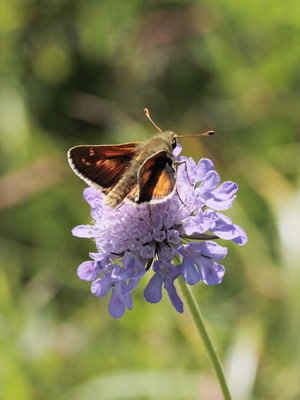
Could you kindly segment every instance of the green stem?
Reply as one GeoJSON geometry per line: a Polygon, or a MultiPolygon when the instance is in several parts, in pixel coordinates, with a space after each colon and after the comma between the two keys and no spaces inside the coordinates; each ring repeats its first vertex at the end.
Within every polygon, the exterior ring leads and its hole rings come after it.
{"type": "Polygon", "coordinates": [[[220,385],[223,395],[225,400],[231,400],[231,396],[229,390],[225,377],[221,363],[220,359],[206,329],[202,315],[190,288],[182,279],[179,279],[180,288],[190,309],[193,318],[203,342],[213,367],[220,385]]]}

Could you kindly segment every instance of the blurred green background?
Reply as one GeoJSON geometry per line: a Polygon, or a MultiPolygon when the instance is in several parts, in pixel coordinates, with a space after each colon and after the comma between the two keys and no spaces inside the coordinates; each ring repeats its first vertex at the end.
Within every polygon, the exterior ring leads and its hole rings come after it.
{"type": "Polygon", "coordinates": [[[83,182],[74,175],[67,164],[66,153],[69,147],[80,144],[117,143],[144,139],[154,132],[142,111],[146,105],[159,126],[184,134],[214,129],[218,134],[213,137],[184,140],[185,155],[211,158],[223,180],[233,180],[239,184],[238,198],[227,215],[246,230],[250,241],[243,248],[229,243],[229,253],[225,260],[226,273],[223,283],[215,288],[198,284],[193,289],[224,363],[235,400],[264,399],[300,399],[300,272],[300,185],[299,100],[300,78],[300,1],[166,0],[149,1],[127,0],[12,0],[1,5],[0,26],[2,40],[1,57],[0,116],[1,120],[0,189],[1,246],[0,265],[0,396],[2,400],[19,399],[23,400],[190,399],[216,400],[220,398],[218,386],[188,311],[183,315],[176,314],[166,297],[160,304],[152,305],[144,301],[142,291],[148,280],[148,275],[134,293],[134,309],[117,321],[107,315],[107,299],[94,298],[89,291],[89,284],[78,280],[75,269],[94,249],[92,241],[71,237],[72,227],[90,222],[89,210],[82,198],[83,182]]]}

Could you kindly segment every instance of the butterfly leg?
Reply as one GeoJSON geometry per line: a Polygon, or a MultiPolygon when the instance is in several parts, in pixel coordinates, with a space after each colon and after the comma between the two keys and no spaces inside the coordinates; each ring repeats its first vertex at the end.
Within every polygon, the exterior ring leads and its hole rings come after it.
{"type": "MultiPolygon", "coordinates": [[[[173,164],[176,169],[179,167],[177,166],[184,164],[185,166],[185,171],[190,185],[192,186],[192,185],[189,178],[187,169],[187,165],[185,160],[181,160],[183,161],[175,161],[173,164]]],[[[188,207],[183,201],[180,196],[178,190],[176,186],[176,192],[179,199],[182,204],[186,207],[188,207]]]]}
{"type": "Polygon", "coordinates": [[[192,186],[193,186],[193,185],[190,180],[189,177],[187,169],[187,164],[185,160],[181,160],[183,161],[176,161],[174,162],[174,166],[177,167],[180,165],[184,164],[185,168],[185,170],[189,184],[192,186]]]}
{"type": "Polygon", "coordinates": [[[153,227],[154,227],[154,224],[152,219],[151,204],[152,203],[148,203],[147,206],[149,217],[153,227]]]}
{"type": "Polygon", "coordinates": [[[181,203],[186,207],[188,207],[183,201],[180,196],[178,190],[176,186],[176,193],[181,203]]]}

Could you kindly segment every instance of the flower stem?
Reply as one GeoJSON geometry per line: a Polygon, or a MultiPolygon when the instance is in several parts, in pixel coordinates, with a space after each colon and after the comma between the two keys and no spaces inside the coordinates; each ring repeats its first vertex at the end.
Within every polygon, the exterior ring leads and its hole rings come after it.
{"type": "Polygon", "coordinates": [[[218,380],[225,400],[232,400],[229,390],[225,377],[221,363],[220,359],[206,329],[202,315],[199,306],[196,301],[189,286],[181,278],[178,279],[180,286],[182,292],[188,305],[195,323],[197,327],[200,337],[201,337],[211,362],[215,372],[218,380]]]}

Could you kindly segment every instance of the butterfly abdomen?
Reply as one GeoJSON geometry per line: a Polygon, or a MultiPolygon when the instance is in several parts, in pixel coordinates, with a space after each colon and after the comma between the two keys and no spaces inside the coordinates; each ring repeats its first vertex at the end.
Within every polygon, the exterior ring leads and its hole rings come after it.
{"type": "Polygon", "coordinates": [[[123,202],[126,197],[132,190],[137,184],[137,170],[141,165],[139,161],[135,159],[131,163],[124,173],[122,177],[112,190],[108,193],[105,199],[105,204],[106,204],[114,208],[123,202]]]}

